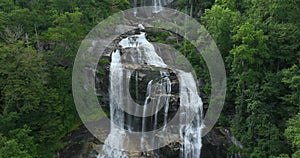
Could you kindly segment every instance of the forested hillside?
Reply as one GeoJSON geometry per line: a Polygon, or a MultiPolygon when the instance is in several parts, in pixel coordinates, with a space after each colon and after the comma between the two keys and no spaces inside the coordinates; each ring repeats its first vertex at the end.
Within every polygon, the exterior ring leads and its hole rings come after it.
{"type": "MultiPolygon", "coordinates": [[[[277,158],[300,158],[300,17],[300,0],[175,0],[170,6],[192,16],[205,26],[217,44],[225,62],[227,74],[227,93],[226,100],[222,114],[216,127],[230,129],[243,146],[243,150],[232,146],[228,152],[241,152],[243,157],[262,158],[266,157],[277,158]]],[[[66,145],[62,140],[67,134],[76,129],[82,124],[76,111],[72,96],[72,65],[81,42],[89,31],[97,24],[112,14],[131,7],[130,0],[0,0],[0,158],[18,157],[22,158],[39,157],[56,157],[59,150],[66,145]]],[[[191,64],[197,65],[190,56],[191,64]]]]}
{"type": "Polygon", "coordinates": [[[298,17],[300,16],[300,1],[294,0],[280,1],[282,0],[265,0],[267,1],[254,0],[234,1],[220,0],[210,9],[205,11],[205,15],[201,19],[203,23],[216,41],[225,61],[227,66],[228,86],[228,93],[224,113],[227,123],[220,126],[230,126],[235,135],[245,147],[242,152],[247,157],[277,157],[284,153],[294,157],[299,157],[299,134],[300,128],[299,124],[300,96],[299,92],[300,80],[300,72],[299,68],[300,64],[300,22],[298,17]],[[234,114],[227,117],[226,113],[234,114]]]}

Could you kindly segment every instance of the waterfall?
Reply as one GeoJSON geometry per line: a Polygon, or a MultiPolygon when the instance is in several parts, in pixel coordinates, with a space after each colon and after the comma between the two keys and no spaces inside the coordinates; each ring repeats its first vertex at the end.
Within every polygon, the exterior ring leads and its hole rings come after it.
{"type": "MultiPolygon", "coordinates": [[[[125,131],[121,129],[124,127],[124,113],[120,107],[119,106],[122,101],[123,94],[122,93],[119,89],[122,83],[117,81],[119,81],[123,79],[123,69],[122,67],[120,51],[118,50],[117,50],[112,53],[111,57],[112,57],[110,68],[110,90],[109,88],[110,96],[110,114],[112,115],[110,118],[112,123],[110,129],[111,129],[110,133],[108,137],[105,141],[106,144],[109,144],[103,146],[103,149],[109,157],[114,158],[128,158],[128,157],[125,152],[113,149],[109,145],[110,144],[112,143],[119,148],[122,148],[125,136],[125,131]]],[[[96,157],[101,158],[105,158],[105,155],[100,155],[100,154],[96,157]]]]}
{"type": "Polygon", "coordinates": [[[181,151],[181,157],[184,158],[199,158],[202,145],[201,143],[201,139],[202,117],[201,119],[202,113],[202,102],[200,97],[194,92],[197,92],[197,86],[191,73],[183,72],[185,71],[180,71],[179,76],[181,82],[180,87],[180,99],[181,97],[180,106],[188,109],[186,109],[187,115],[186,113],[182,113],[181,121],[184,122],[184,120],[190,111],[188,110],[194,110],[199,111],[201,115],[196,115],[195,119],[189,124],[188,125],[184,124],[179,124],[181,125],[180,136],[183,139],[181,151]],[[185,129],[184,128],[185,125],[186,126],[185,129]]]}
{"type": "MultiPolygon", "coordinates": [[[[152,80],[148,83],[147,90],[147,94],[144,104],[143,116],[147,115],[146,114],[147,105],[149,100],[151,96],[152,82],[154,81],[152,80]]],[[[144,138],[145,136],[144,137],[144,132],[146,132],[146,118],[144,118],[146,117],[142,118],[142,132],[141,130],[142,134],[141,142],[140,146],[141,144],[141,150],[142,148],[145,152],[147,149],[145,149],[144,144],[148,142],[145,142],[144,138]]]]}
{"type": "MultiPolygon", "coordinates": [[[[160,72],[162,77],[163,77],[164,82],[162,83],[166,83],[166,87],[165,85],[167,93],[167,94],[171,94],[171,82],[168,76],[170,75],[166,72],[160,72]]],[[[164,132],[167,124],[168,119],[167,121],[168,116],[169,106],[169,98],[168,96],[165,103],[164,116],[164,123],[163,130],[164,132]]]]}
{"type": "MultiPolygon", "coordinates": [[[[159,68],[160,78],[156,80],[150,80],[147,84],[147,88],[143,108],[143,116],[146,116],[146,110],[150,109],[153,111],[157,111],[157,105],[162,102],[164,104],[163,123],[163,129],[166,137],[169,134],[165,131],[168,121],[168,114],[170,106],[169,101],[171,93],[171,87],[170,73],[166,70],[168,67],[164,61],[156,52],[155,48],[146,38],[146,32],[142,32],[123,39],[118,43],[122,48],[122,50],[127,48],[135,50],[136,55],[130,54],[132,59],[132,64],[141,65],[145,65],[159,68]],[[148,104],[155,94],[166,94],[165,101],[159,95],[156,104],[148,104]]],[[[179,137],[181,145],[181,158],[199,158],[202,144],[201,143],[202,111],[202,101],[197,92],[197,86],[194,78],[191,72],[187,72],[175,69],[176,73],[180,82],[179,90],[180,102],[180,107],[184,109],[182,113],[179,114],[180,118],[179,125],[180,126],[179,137]],[[189,125],[184,123],[188,118],[190,113],[198,113],[189,125]]],[[[129,157],[126,152],[111,148],[110,144],[120,149],[124,149],[125,141],[129,141],[126,138],[126,132],[124,129],[126,120],[124,114],[124,112],[119,106],[126,103],[124,100],[124,78],[130,78],[130,71],[125,69],[122,62],[121,50],[116,50],[111,54],[110,77],[110,103],[111,129],[103,147],[104,154],[99,154],[97,158],[125,158],[129,157]]],[[[154,130],[158,128],[158,116],[156,112],[152,118],[153,122],[150,126],[145,117],[142,118],[141,137],[141,149],[147,152],[147,149],[144,144],[147,143],[153,146],[157,143],[154,139],[150,142],[145,142],[143,133],[147,131],[147,127],[151,126],[154,130]]],[[[141,97],[137,91],[139,73],[137,71],[135,75],[136,85],[136,98],[141,97]]],[[[154,0],[155,4],[162,5],[162,2],[154,0]]],[[[132,132],[129,127],[127,132],[132,132]]],[[[130,122],[135,122],[131,120],[130,122]]]]}
{"type": "Polygon", "coordinates": [[[161,0],[153,0],[153,4],[152,4],[154,7],[154,13],[157,13],[161,11],[162,9],[162,4],[161,0]]]}
{"type": "MultiPolygon", "coordinates": [[[[173,1],[174,0],[151,0],[153,1],[149,3],[145,3],[149,1],[145,0],[143,0],[137,1],[138,0],[133,0],[133,5],[131,5],[135,8],[138,7],[153,6],[154,6],[154,8],[153,12],[156,13],[157,13],[163,10],[163,6],[164,7],[173,1]]],[[[135,16],[136,16],[138,11],[137,10],[136,8],[134,11],[135,16]]]]}

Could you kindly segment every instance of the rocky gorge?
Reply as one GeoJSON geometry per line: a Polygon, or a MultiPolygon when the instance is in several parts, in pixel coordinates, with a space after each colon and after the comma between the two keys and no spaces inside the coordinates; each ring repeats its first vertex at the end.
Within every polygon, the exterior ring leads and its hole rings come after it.
{"type": "MultiPolygon", "coordinates": [[[[193,71],[193,67],[181,52],[169,46],[178,44],[184,41],[182,37],[171,31],[153,29],[147,25],[147,16],[155,16],[163,9],[154,7],[154,11],[151,12],[148,8],[139,8],[133,12],[136,18],[144,18],[146,23],[140,24],[133,21],[129,18],[109,30],[115,33],[124,32],[105,48],[97,67],[97,70],[92,70],[91,75],[95,74],[95,90],[98,97],[99,104],[113,123],[129,131],[142,132],[141,144],[146,142],[149,146],[150,140],[144,142],[143,132],[149,131],[161,128],[169,131],[168,135],[158,133],[152,136],[152,140],[160,139],[162,144],[168,145],[151,151],[143,147],[138,150],[145,150],[145,152],[127,152],[126,154],[110,149],[102,142],[96,141],[93,138],[82,146],[82,154],[104,154],[99,157],[107,157],[103,151],[114,153],[110,157],[159,157],[162,155],[166,157],[199,157],[202,144],[201,143],[202,118],[203,118],[202,106],[207,107],[207,102],[206,94],[198,90],[198,84],[205,86],[207,84],[200,82],[205,80],[203,77],[198,80],[193,80],[200,72],[193,71]],[[130,113],[124,113],[120,111],[119,107],[114,107],[117,102],[123,101],[123,90],[122,80],[129,84],[129,91],[124,93],[133,99],[136,104],[144,105],[143,110],[137,113],[143,113],[142,118],[134,116],[130,113]],[[196,112],[196,117],[192,119],[191,125],[183,128],[181,124],[182,116],[187,117],[194,117],[184,114],[177,119],[178,124],[172,124],[170,129],[165,129],[165,127],[179,111],[179,106],[193,113],[196,112]],[[162,109],[157,111],[155,115],[145,117],[144,113],[147,109],[148,103],[153,102],[161,102],[161,96],[155,96],[162,91],[167,91],[167,95],[162,97],[166,99],[162,109]],[[152,84],[158,84],[161,88],[151,96],[151,90],[152,84]],[[165,45],[156,43],[151,44],[147,41],[156,42],[156,40],[164,41],[165,45]],[[176,128],[180,128],[180,132],[172,134],[176,128]],[[190,78],[188,82],[179,84],[179,81],[186,80],[190,78]],[[125,69],[128,69],[131,74],[127,75],[125,69]],[[118,79],[113,81],[112,76],[118,79]]],[[[105,142],[119,141],[120,145],[124,147],[125,138],[118,129],[111,125],[110,130],[100,127],[93,127],[93,134],[98,131],[96,138],[106,138],[105,142]]],[[[228,130],[220,130],[207,137],[206,143],[215,146],[227,146],[232,143],[239,147],[233,139],[228,130]],[[224,140],[218,141],[218,134],[222,133],[224,140]]],[[[92,38],[87,40],[93,44],[89,50],[99,47],[103,47],[101,40],[92,38]]],[[[136,149],[134,142],[127,143],[126,147],[131,146],[136,149]]],[[[225,149],[217,149],[216,152],[222,153],[225,149]]],[[[160,2],[157,7],[162,7],[164,3],[160,2]]],[[[84,123],[93,125],[93,121],[84,123]]],[[[73,148],[70,145],[67,150],[73,148]]],[[[130,110],[137,112],[134,108],[130,110]]],[[[140,144],[138,139],[136,145],[140,144]]],[[[132,141],[135,138],[128,138],[132,141]]],[[[99,124],[100,119],[95,124],[99,124]]],[[[81,130],[87,130],[82,127],[81,130]]],[[[85,134],[89,137],[89,133],[85,134]]],[[[61,153],[65,153],[64,149],[61,153]]]]}

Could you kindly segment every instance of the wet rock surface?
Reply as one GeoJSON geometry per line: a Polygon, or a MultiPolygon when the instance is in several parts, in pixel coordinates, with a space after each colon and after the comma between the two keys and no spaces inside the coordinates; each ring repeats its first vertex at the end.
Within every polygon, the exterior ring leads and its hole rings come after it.
{"type": "MultiPolygon", "coordinates": [[[[96,155],[101,152],[103,143],[96,139],[85,127],[86,126],[81,126],[79,129],[74,131],[66,136],[63,140],[64,142],[69,143],[59,152],[58,157],[65,158],[96,158],[96,155]]],[[[201,158],[224,158],[228,157],[239,158],[242,156],[238,153],[232,153],[227,150],[231,146],[243,147],[234,142],[232,138],[234,138],[227,129],[221,129],[215,128],[202,139],[202,145],[203,143],[201,154],[201,158]]],[[[164,156],[162,157],[167,158],[179,158],[180,141],[175,142],[172,142],[168,145],[158,150],[153,151],[149,152],[129,153],[128,155],[132,158],[157,157],[156,155],[164,156]]],[[[98,130],[104,131],[108,129],[100,129],[98,130]]],[[[104,133],[103,137],[107,136],[104,133]]]]}
{"type": "MultiPolygon", "coordinates": [[[[154,71],[168,71],[173,84],[172,85],[172,96],[170,100],[169,117],[172,118],[172,115],[176,113],[179,106],[180,99],[178,95],[179,89],[176,73],[171,70],[162,68],[155,68],[131,64],[131,58],[126,54],[135,53],[135,49],[130,48],[128,49],[122,49],[122,58],[124,62],[123,65],[128,68],[135,69],[139,69],[140,72],[137,76],[137,80],[141,81],[141,85],[139,91],[142,97],[141,101],[135,96],[135,92],[131,91],[133,98],[135,98],[137,103],[142,104],[145,97],[147,81],[152,78],[156,78],[160,76],[154,71]]],[[[60,157],[96,157],[97,154],[102,152],[103,142],[98,141],[84,126],[70,134],[63,140],[69,144],[59,153],[60,157]]],[[[107,47],[98,65],[96,72],[96,90],[100,105],[109,112],[109,71],[111,59],[111,53],[118,48],[117,43],[129,35],[133,35],[139,33],[139,30],[135,29],[135,30],[127,32],[126,35],[121,36],[112,43],[111,45],[107,47]]],[[[218,129],[215,129],[202,139],[203,144],[202,147],[201,157],[205,158],[222,157],[226,157],[229,155],[227,150],[229,146],[234,145],[230,136],[218,129]]],[[[166,146],[158,150],[148,152],[128,153],[129,157],[158,157],[158,155],[167,158],[174,158],[179,157],[181,140],[178,139],[177,141],[171,142],[166,146]]],[[[174,68],[179,66],[183,70],[187,71],[191,68],[182,60],[179,60],[183,63],[178,62],[178,57],[174,52],[174,49],[170,49],[169,47],[163,45],[159,45],[156,50],[157,54],[162,58],[167,65],[174,68]]],[[[105,138],[109,132],[108,129],[104,129],[100,126],[97,134],[101,137],[105,138]]],[[[131,26],[124,25],[128,27],[121,27],[114,28],[118,31],[123,29],[128,30],[134,28],[131,26]]],[[[204,108],[207,107],[207,101],[204,99],[208,98],[203,94],[199,94],[204,100],[204,108]]],[[[174,40],[178,40],[178,37],[170,35],[167,39],[174,40]]],[[[154,31],[145,29],[150,33],[158,33],[154,31]]],[[[169,138],[165,138],[164,141],[169,142],[169,138]]],[[[137,119],[137,124],[142,122],[137,119]]],[[[160,123],[163,123],[162,119],[160,123]]],[[[154,118],[149,118],[150,120],[154,118]]]]}

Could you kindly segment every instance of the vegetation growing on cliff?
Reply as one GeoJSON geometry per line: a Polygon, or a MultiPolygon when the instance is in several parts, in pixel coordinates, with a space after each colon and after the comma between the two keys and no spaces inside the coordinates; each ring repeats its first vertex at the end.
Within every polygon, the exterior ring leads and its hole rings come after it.
{"type": "MultiPolygon", "coordinates": [[[[225,61],[228,79],[228,89],[226,103],[218,126],[230,128],[236,137],[240,140],[244,147],[241,151],[244,157],[258,158],[263,157],[300,157],[300,119],[299,115],[300,103],[300,1],[296,0],[215,0],[193,0],[189,1],[176,0],[172,6],[193,16],[205,26],[216,42],[225,61]]],[[[99,22],[115,12],[129,8],[130,4],[128,0],[88,0],[42,0],[38,1],[16,0],[1,0],[0,5],[0,156],[5,158],[14,157],[55,157],[56,153],[64,146],[61,140],[66,134],[78,127],[81,123],[74,106],[71,89],[71,74],[73,61],[81,41],[90,30],[99,22]]],[[[194,46],[175,44],[176,49],[191,53],[186,55],[200,73],[202,67],[192,58],[201,58],[195,54],[194,46]]]]}

